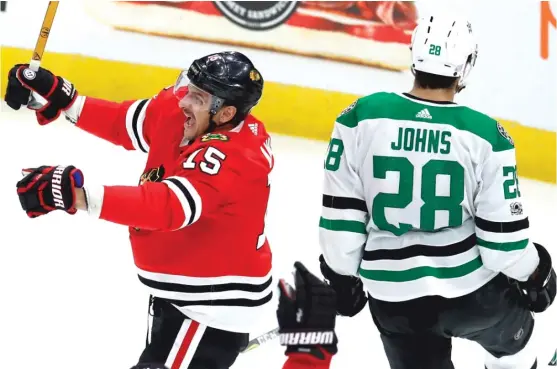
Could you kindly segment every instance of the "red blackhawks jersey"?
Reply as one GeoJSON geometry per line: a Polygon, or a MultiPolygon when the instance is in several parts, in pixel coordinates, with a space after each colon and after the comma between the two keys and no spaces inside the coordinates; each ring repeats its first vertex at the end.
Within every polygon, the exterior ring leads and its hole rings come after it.
{"type": "Polygon", "coordinates": [[[147,163],[137,186],[106,186],[95,190],[87,188],[88,192],[100,192],[102,203],[96,211],[101,219],[129,226],[131,244],[139,278],[152,295],[172,300],[188,317],[208,326],[229,331],[250,332],[259,324],[272,297],[271,252],[263,230],[270,189],[269,176],[273,166],[270,138],[261,122],[250,115],[233,130],[209,133],[190,142],[183,142],[184,123],[185,118],[171,89],[165,90],[150,99],[117,103],[86,97],[76,126],[90,133],[130,150],[139,150],[147,153],[147,163]]]}

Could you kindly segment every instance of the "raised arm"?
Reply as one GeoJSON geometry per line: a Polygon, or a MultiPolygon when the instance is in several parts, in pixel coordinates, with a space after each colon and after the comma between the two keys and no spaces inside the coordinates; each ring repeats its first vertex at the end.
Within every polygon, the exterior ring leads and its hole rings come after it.
{"type": "Polygon", "coordinates": [[[146,99],[126,101],[119,103],[80,95],[73,84],[61,76],[57,76],[42,67],[36,72],[29,69],[27,64],[18,64],[13,67],[9,73],[5,99],[8,105],[16,110],[27,105],[31,91],[43,97],[46,102],[36,113],[38,124],[45,125],[57,119],[63,114],[66,119],[85,131],[110,142],[130,150],[139,150],[145,152],[149,151],[149,132],[153,129],[154,121],[152,117],[157,105],[156,97],[146,99]]]}

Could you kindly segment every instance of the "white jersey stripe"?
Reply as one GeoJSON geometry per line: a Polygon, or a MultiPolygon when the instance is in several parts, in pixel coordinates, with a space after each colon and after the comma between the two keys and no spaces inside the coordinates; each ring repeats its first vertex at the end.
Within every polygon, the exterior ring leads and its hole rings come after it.
{"type": "Polygon", "coordinates": [[[139,145],[136,137],[133,130],[133,117],[138,105],[142,101],[140,100],[136,100],[128,109],[126,115],[126,127],[128,135],[132,143],[133,147],[137,150],[139,150],[139,145]]]}
{"type": "Polygon", "coordinates": [[[200,217],[202,210],[202,201],[200,196],[194,187],[186,178],[174,176],[173,177],[169,177],[163,181],[175,194],[180,202],[184,211],[185,218],[183,224],[178,228],[182,228],[196,222],[200,217]]]}
{"type": "Polygon", "coordinates": [[[274,288],[272,284],[260,292],[256,292],[237,290],[231,290],[216,292],[196,292],[192,293],[158,289],[158,288],[148,286],[149,292],[152,294],[162,298],[184,302],[184,305],[211,305],[220,300],[224,305],[224,300],[247,300],[237,305],[242,306],[254,306],[261,305],[256,302],[260,300],[263,302],[272,292],[274,288]]]}
{"type": "Polygon", "coordinates": [[[148,152],[149,150],[149,146],[145,139],[143,132],[144,123],[146,115],[146,112],[151,100],[149,99],[144,105],[141,110],[139,114],[139,116],[137,120],[137,131],[140,141],[141,146],[144,150],[141,151],[148,152]]]}
{"type": "Polygon", "coordinates": [[[146,153],[148,152],[149,147],[144,137],[143,127],[146,114],[146,108],[150,100],[144,100],[136,100],[128,109],[126,113],[126,129],[129,137],[135,150],[142,151],[146,153]]]}
{"type": "MultiPolygon", "coordinates": [[[[456,267],[471,261],[478,257],[481,253],[476,246],[464,252],[456,255],[433,257],[417,256],[399,260],[380,259],[372,261],[362,260],[361,268],[368,270],[382,270],[403,271],[418,267],[445,268],[456,267]]],[[[452,244],[447,246],[437,246],[443,248],[451,248],[452,244]]]]}
{"type": "Polygon", "coordinates": [[[201,286],[210,285],[208,286],[223,284],[252,284],[256,285],[265,283],[273,275],[270,271],[267,275],[259,277],[237,276],[227,276],[205,277],[192,277],[188,276],[167,274],[150,272],[137,268],[137,273],[144,278],[163,283],[170,283],[194,286],[201,286]]]}

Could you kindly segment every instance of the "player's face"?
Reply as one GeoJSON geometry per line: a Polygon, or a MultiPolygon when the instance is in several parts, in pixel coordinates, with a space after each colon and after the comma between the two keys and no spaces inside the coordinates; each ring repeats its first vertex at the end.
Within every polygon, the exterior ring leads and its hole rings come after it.
{"type": "Polygon", "coordinates": [[[208,129],[210,114],[209,112],[212,100],[212,96],[208,93],[190,84],[188,87],[188,91],[183,98],[179,99],[179,105],[186,118],[184,122],[184,139],[191,140],[201,135],[208,129]]]}

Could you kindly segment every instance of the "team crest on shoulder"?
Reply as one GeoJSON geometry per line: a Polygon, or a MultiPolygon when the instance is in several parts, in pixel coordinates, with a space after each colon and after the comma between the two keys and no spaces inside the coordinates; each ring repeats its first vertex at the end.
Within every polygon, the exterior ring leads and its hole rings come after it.
{"type": "Polygon", "coordinates": [[[229,137],[223,134],[215,133],[208,133],[201,137],[201,142],[205,142],[213,140],[224,141],[229,141],[229,137]]]}
{"type": "Polygon", "coordinates": [[[354,101],[354,102],[344,109],[339,115],[340,116],[344,115],[351,111],[356,105],[357,101],[354,101]]]}
{"type": "Polygon", "coordinates": [[[498,121],[497,123],[497,128],[500,134],[505,138],[514,146],[514,142],[510,135],[508,133],[504,128],[498,121]]]}

